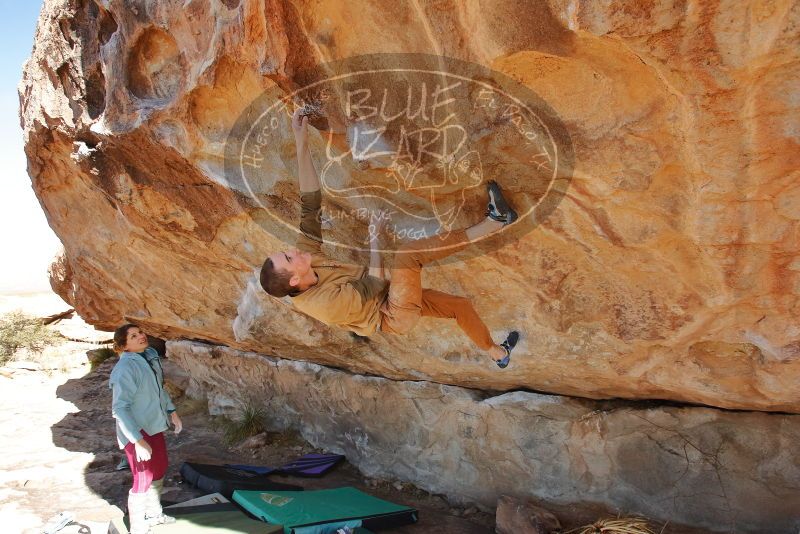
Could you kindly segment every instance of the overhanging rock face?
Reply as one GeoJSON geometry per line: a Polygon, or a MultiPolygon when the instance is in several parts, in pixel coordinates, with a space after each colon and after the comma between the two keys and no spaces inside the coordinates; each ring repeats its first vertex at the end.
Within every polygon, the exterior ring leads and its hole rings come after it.
{"type": "Polygon", "coordinates": [[[596,402],[519,392],[487,398],[472,390],[423,382],[402,382],[353,374],[304,362],[269,358],[256,354],[189,342],[169,342],[168,357],[192,375],[187,394],[207,397],[211,413],[236,415],[247,401],[265,407],[274,430],[296,429],[314,446],[342,454],[368,476],[395,477],[459,501],[476,502],[493,509],[500,494],[530,496],[555,504],[597,503],[625,513],[640,513],[652,518],[730,532],[795,532],[800,525],[796,510],[800,509],[800,467],[795,460],[800,454],[800,416],[741,412],[689,407],[636,408],[604,406],[596,402]]]}
{"type": "MultiPolygon", "coordinates": [[[[41,13],[33,54],[20,85],[21,113],[32,185],[66,252],[55,288],[88,322],[108,328],[130,319],[162,336],[191,338],[403,380],[419,379],[489,390],[527,389],[594,398],[670,399],[730,408],[800,413],[800,125],[798,119],[800,7],[796,1],[777,1],[755,8],[746,3],[675,2],[623,3],[507,0],[485,3],[288,2],[279,0],[105,1],[46,0],[41,13]],[[501,373],[447,322],[426,320],[407,338],[379,336],[364,344],[293,311],[288,302],[268,298],[255,286],[255,273],[267,254],[285,247],[284,223],[298,219],[295,155],[288,119],[280,116],[257,152],[247,153],[259,176],[247,185],[230,178],[230,138],[251,103],[264,95],[273,103],[310,83],[314,66],[374,53],[379,66],[391,67],[398,53],[454,58],[488,74],[464,79],[481,84],[493,76],[532,93],[565,133],[554,146],[571,155],[558,206],[532,229],[485,251],[426,271],[425,285],[471,298],[497,338],[513,327],[524,332],[511,372],[501,373]]],[[[491,101],[476,91],[447,104],[464,122],[452,125],[471,150],[460,160],[426,161],[426,172],[463,172],[478,180],[465,198],[458,187],[442,189],[447,210],[435,210],[442,228],[473,223],[482,218],[482,184],[489,179],[501,180],[515,203],[527,206],[536,196],[541,159],[513,136],[526,132],[513,113],[485,121],[491,101]]],[[[313,130],[311,144],[318,170],[335,161],[325,205],[341,214],[371,206],[362,198],[332,197],[352,185],[389,191],[388,176],[402,165],[351,153],[362,116],[337,113],[347,106],[335,91],[327,102],[329,137],[313,130]]],[[[363,238],[367,225],[354,219],[331,217],[324,232],[338,242],[363,238]]],[[[409,186],[402,208],[425,196],[409,186]]],[[[386,79],[375,78],[365,86],[375,96],[386,79]]]]}

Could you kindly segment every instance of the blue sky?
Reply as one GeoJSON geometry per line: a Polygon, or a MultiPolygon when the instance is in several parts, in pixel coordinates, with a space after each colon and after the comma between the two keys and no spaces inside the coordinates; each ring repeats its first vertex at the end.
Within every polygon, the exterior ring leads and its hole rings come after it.
{"type": "Polygon", "coordinates": [[[59,246],[58,241],[50,228],[31,188],[30,179],[27,174],[21,129],[19,123],[17,86],[21,78],[22,65],[30,55],[41,2],[37,0],[0,0],[2,19],[0,26],[0,119],[0,164],[3,170],[0,181],[0,293],[17,291],[48,290],[47,269],[59,246]]]}

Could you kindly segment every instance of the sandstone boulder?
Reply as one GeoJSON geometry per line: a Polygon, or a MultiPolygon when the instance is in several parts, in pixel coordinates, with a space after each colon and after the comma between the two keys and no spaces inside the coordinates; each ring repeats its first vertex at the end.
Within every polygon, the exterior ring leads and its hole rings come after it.
{"type": "Polygon", "coordinates": [[[800,454],[800,416],[719,410],[710,408],[651,406],[581,400],[519,391],[491,397],[476,390],[423,382],[399,381],[353,374],[305,362],[269,358],[261,355],[190,342],[169,342],[168,356],[191,375],[187,395],[207,398],[211,413],[236,416],[246,403],[263,405],[270,430],[294,429],[315,447],[343,455],[367,477],[400,479],[434,493],[447,495],[452,502],[476,503],[492,511],[503,494],[545,502],[549,510],[567,509],[573,519],[582,510],[598,518],[597,505],[605,508],[606,515],[628,514],[726,532],[795,532],[798,528],[800,468],[795,460],[800,454]]]}
{"type": "MultiPolygon", "coordinates": [[[[800,6],[791,0],[757,4],[671,1],[609,3],[511,0],[460,3],[300,2],[241,0],[140,1],[46,0],[20,87],[21,116],[31,181],[48,219],[66,249],[52,286],[89,322],[105,329],[133,320],[157,336],[195,339],[402,380],[425,380],[489,390],[527,389],[594,398],[667,399],[729,408],[800,412],[800,124],[798,120],[800,6]],[[330,64],[368,55],[386,68],[399,53],[414,65],[413,53],[465,62],[478,68],[470,83],[503,79],[534,94],[564,135],[555,145],[572,158],[559,172],[558,204],[526,232],[502,237],[483,252],[426,270],[425,285],[471,297],[498,339],[513,326],[524,333],[511,368],[502,374],[447,322],[427,319],[408,338],[378,336],[364,343],[293,311],[289,302],[270,298],[257,288],[256,272],[267,254],[285,246],[285,223],[298,217],[296,171],[288,118],[276,118],[268,145],[250,160],[260,171],[252,184],[236,183],[226,172],[231,133],[257,99],[327,98],[328,120],[312,133],[312,149],[320,172],[333,155],[354,150],[361,117],[333,113],[345,107],[339,94],[298,93],[330,64]]],[[[481,160],[464,158],[463,176],[503,180],[514,201],[527,207],[540,193],[535,179],[543,161],[514,140],[514,113],[492,122],[470,102],[447,103],[465,121],[459,126],[481,160]]],[[[353,156],[337,160],[332,189],[387,187],[387,161],[353,156]]],[[[476,182],[457,211],[464,188],[442,190],[449,207],[441,228],[480,220],[482,187],[476,182]]],[[[325,232],[336,242],[353,242],[367,231],[362,221],[330,217],[325,232]]],[[[345,214],[371,206],[366,201],[328,194],[329,209],[345,214]]]]}
{"type": "Polygon", "coordinates": [[[550,512],[529,502],[509,496],[501,496],[497,503],[496,520],[496,533],[501,534],[550,534],[561,531],[561,525],[557,518],[550,512]]]}

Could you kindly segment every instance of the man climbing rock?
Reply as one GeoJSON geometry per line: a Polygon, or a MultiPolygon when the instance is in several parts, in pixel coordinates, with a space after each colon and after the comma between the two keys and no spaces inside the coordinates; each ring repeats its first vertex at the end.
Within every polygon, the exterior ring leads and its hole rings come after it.
{"type": "MultiPolygon", "coordinates": [[[[488,184],[489,201],[486,220],[464,230],[453,232],[443,239],[438,236],[406,243],[396,253],[395,262],[390,272],[391,282],[385,281],[378,241],[379,231],[370,233],[370,267],[356,266],[334,261],[322,254],[320,181],[312,162],[308,141],[307,119],[302,107],[293,114],[292,123],[297,149],[301,203],[301,233],[295,248],[270,255],[261,267],[260,282],[265,291],[275,297],[290,296],[296,309],[329,325],[334,325],[362,336],[371,336],[377,331],[390,334],[407,334],[421,317],[453,318],[467,336],[502,368],[508,367],[512,350],[519,339],[519,333],[513,330],[502,343],[496,344],[469,299],[421,287],[421,271],[425,264],[445,257],[461,249],[469,243],[498,230],[514,221],[517,215],[503,197],[500,187],[494,181],[488,184]]],[[[376,223],[379,230],[385,219],[381,217],[376,223]]]]}

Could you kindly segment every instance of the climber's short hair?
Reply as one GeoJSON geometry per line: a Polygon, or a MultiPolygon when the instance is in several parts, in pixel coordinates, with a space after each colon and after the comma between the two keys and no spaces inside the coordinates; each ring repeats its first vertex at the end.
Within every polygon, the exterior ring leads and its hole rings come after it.
{"type": "Polygon", "coordinates": [[[292,294],[296,292],[296,288],[289,284],[292,274],[284,269],[282,270],[277,269],[269,256],[265,261],[261,269],[260,276],[260,283],[263,289],[272,296],[280,298],[292,294]]]}

